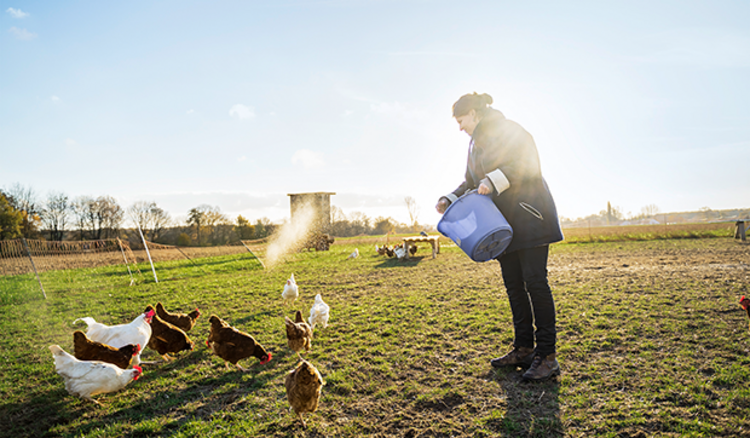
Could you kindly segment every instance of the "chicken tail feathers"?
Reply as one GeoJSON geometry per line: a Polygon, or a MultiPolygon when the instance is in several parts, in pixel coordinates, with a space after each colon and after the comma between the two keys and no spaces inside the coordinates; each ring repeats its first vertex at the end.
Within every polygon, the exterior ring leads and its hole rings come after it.
{"type": "Polygon", "coordinates": [[[301,311],[299,310],[297,310],[295,316],[295,321],[296,323],[300,323],[304,322],[301,311]]]}
{"type": "Polygon", "coordinates": [[[73,324],[75,324],[80,321],[86,322],[87,326],[91,326],[91,325],[96,323],[95,319],[91,317],[82,317],[84,318],[79,318],[73,321],[73,324]]]}

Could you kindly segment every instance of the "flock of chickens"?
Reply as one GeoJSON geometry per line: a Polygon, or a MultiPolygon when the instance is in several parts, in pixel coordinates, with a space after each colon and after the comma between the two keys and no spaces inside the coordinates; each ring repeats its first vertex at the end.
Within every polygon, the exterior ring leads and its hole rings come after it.
{"type": "MultiPolygon", "coordinates": [[[[380,255],[385,255],[390,258],[395,257],[399,259],[403,259],[407,252],[403,243],[398,245],[390,246],[386,244],[382,246],[375,245],[375,251],[380,255]]],[[[417,250],[417,245],[409,246],[408,252],[409,250],[410,255],[414,255],[417,250]]]]}
{"type": "MultiPolygon", "coordinates": [[[[87,325],[86,333],[77,330],[74,334],[74,355],[69,354],[58,345],[48,346],[54,358],[57,373],[64,379],[66,391],[98,404],[93,395],[113,392],[121,389],[142,375],[141,356],[144,347],[148,347],[160,354],[165,362],[173,359],[168,355],[194,349],[194,344],[187,334],[193,327],[202,313],[197,309],[187,314],[167,311],[159,301],[155,308],[149,305],[145,311],[128,324],[110,326],[97,322],[91,317],[77,318],[73,323],[84,321],[87,325]]],[[[285,384],[288,400],[302,424],[306,425],[302,414],[316,411],[324,381],[319,371],[309,362],[302,358],[300,352],[311,350],[314,326],[319,325],[325,328],[328,323],[330,308],[317,294],[308,321],[304,321],[301,311],[297,310],[294,321],[285,316],[285,323],[288,345],[300,357],[300,363],[285,376],[285,384]]],[[[272,354],[249,334],[233,327],[216,315],[210,315],[210,330],[206,345],[216,355],[226,361],[227,369],[230,363],[242,371],[248,371],[237,362],[252,357],[257,358],[262,366],[272,360],[272,354]]],[[[285,285],[282,294],[283,304],[293,303],[300,295],[293,273],[285,285]]]]}

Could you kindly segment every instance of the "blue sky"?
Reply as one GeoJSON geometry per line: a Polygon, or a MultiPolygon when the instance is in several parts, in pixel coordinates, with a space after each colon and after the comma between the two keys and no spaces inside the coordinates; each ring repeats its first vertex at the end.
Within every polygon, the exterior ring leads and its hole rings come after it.
{"type": "Polygon", "coordinates": [[[390,216],[407,223],[406,195],[416,199],[421,223],[437,224],[436,200],[462,182],[469,139],[451,117],[451,105],[463,94],[475,91],[493,95],[495,107],[526,128],[536,139],[543,171],[562,215],[573,219],[600,212],[609,202],[626,214],[638,214],[644,206],[655,205],[663,212],[747,207],[750,188],[750,3],[739,1],[586,2],[428,1],[268,1],[68,2],[32,1],[0,2],[0,187],[31,186],[43,200],[53,190],[73,197],[111,195],[125,208],[137,201],[154,201],[178,219],[200,203],[217,206],[229,216],[278,221],[289,216],[288,193],[336,191],[331,202],[348,214],[357,210],[371,217],[390,216]]]}

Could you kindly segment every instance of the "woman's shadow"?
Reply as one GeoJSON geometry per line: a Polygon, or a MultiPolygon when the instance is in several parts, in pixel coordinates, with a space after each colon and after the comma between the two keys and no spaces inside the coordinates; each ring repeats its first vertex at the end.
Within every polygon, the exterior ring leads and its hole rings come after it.
{"type": "Polygon", "coordinates": [[[560,415],[559,397],[560,387],[560,376],[552,377],[543,381],[523,381],[522,376],[525,369],[521,368],[509,367],[490,371],[490,378],[496,381],[502,389],[506,397],[507,407],[504,416],[492,420],[486,425],[499,432],[503,437],[532,436],[543,436],[547,437],[564,436],[564,430],[560,415]]]}

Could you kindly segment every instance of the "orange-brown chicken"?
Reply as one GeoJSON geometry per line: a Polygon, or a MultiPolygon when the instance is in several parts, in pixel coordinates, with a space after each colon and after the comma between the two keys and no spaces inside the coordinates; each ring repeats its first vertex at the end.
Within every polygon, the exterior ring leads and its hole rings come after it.
{"type": "Polygon", "coordinates": [[[156,307],[156,314],[163,320],[179,328],[185,332],[190,331],[201,314],[198,308],[188,314],[177,312],[168,312],[163,306],[161,302],[157,302],[156,307]]]}
{"type": "Polygon", "coordinates": [[[322,387],[325,383],[319,371],[308,361],[302,360],[295,369],[289,372],[285,379],[285,383],[288,401],[304,427],[306,424],[302,416],[303,413],[311,413],[316,411],[322,390],[322,387]]]}
{"type": "Polygon", "coordinates": [[[741,307],[745,310],[749,318],[750,318],[750,299],[747,298],[743,295],[741,298],[739,303],[741,307]]]}
{"type": "Polygon", "coordinates": [[[285,316],[285,324],[288,343],[288,346],[299,355],[302,350],[309,351],[311,348],[311,344],[313,333],[312,329],[308,323],[304,321],[301,311],[297,310],[295,316],[295,322],[285,316]]]}
{"type": "Polygon", "coordinates": [[[109,363],[117,366],[122,369],[128,368],[134,356],[140,352],[140,345],[128,344],[118,349],[102,343],[91,340],[81,331],[74,331],[74,355],[76,359],[87,361],[100,361],[109,363]]]}
{"type": "MultiPolygon", "coordinates": [[[[152,334],[148,343],[148,347],[158,352],[166,362],[172,360],[168,353],[176,353],[187,350],[193,350],[194,344],[183,330],[161,319],[158,315],[155,314],[151,322],[152,334]]],[[[147,306],[147,311],[154,309],[150,306],[147,306]]]]}
{"type": "Polygon", "coordinates": [[[249,370],[238,364],[239,361],[253,356],[259,359],[261,366],[271,361],[273,355],[268,351],[250,335],[232,327],[216,315],[211,315],[209,321],[211,326],[209,335],[206,344],[217,356],[227,361],[226,367],[231,363],[244,372],[249,370]]]}

